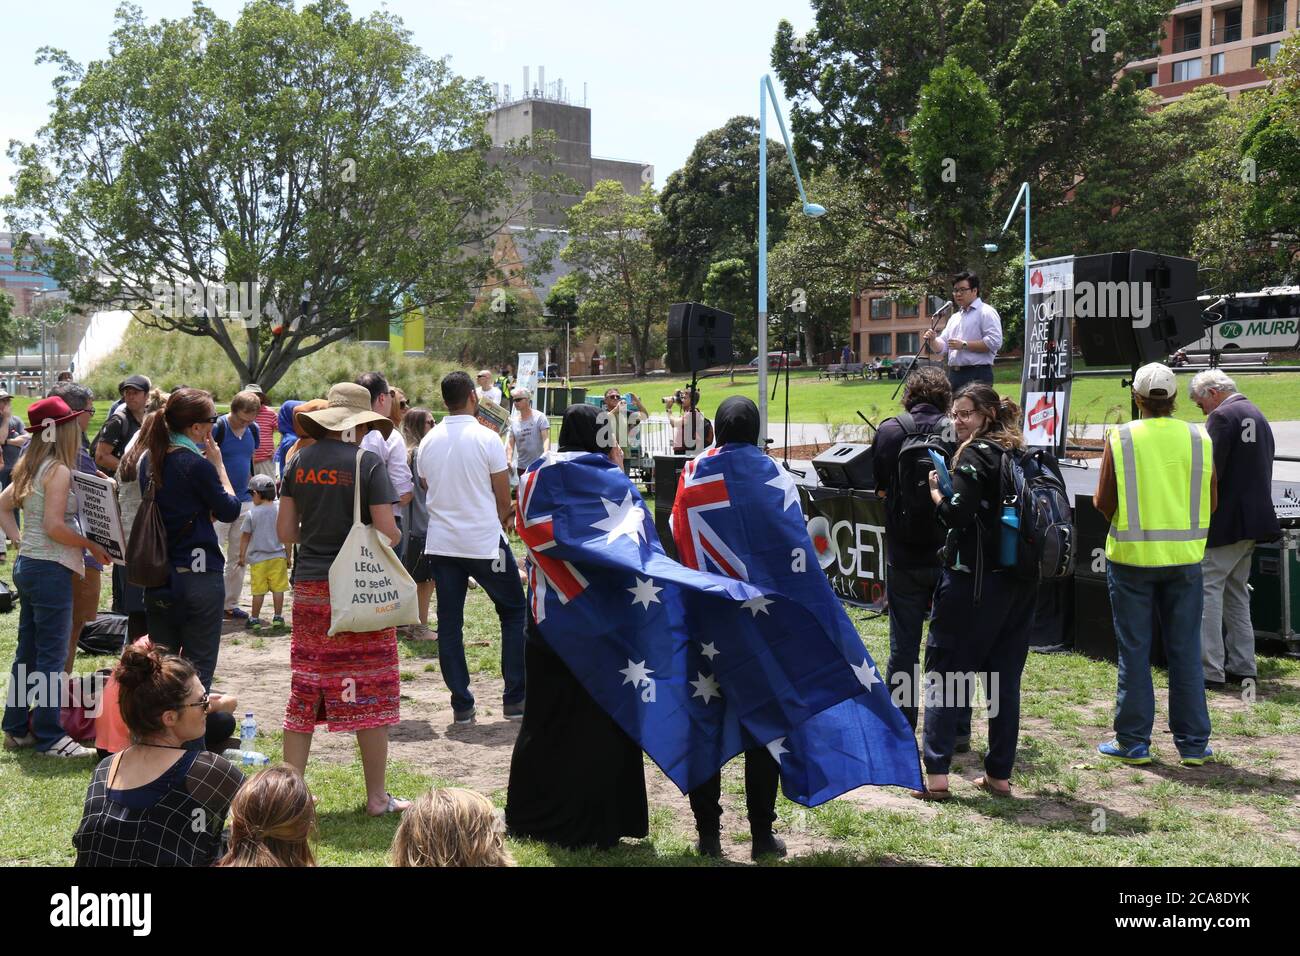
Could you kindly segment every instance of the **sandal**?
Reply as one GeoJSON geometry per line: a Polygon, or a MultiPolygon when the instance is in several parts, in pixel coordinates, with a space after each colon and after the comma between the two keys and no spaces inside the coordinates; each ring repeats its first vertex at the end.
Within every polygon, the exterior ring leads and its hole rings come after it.
{"type": "Polygon", "coordinates": [[[397,813],[404,812],[412,805],[410,801],[405,800],[401,800],[392,796],[391,793],[385,793],[388,803],[385,809],[379,813],[372,813],[367,809],[367,815],[374,817],[379,817],[389,813],[397,813]]]}
{"type": "Polygon", "coordinates": [[[946,788],[942,789],[931,789],[927,788],[922,791],[909,791],[912,798],[929,802],[945,802],[951,798],[950,790],[946,788]]]}
{"type": "Polygon", "coordinates": [[[1004,798],[1008,798],[1012,796],[1012,790],[1009,783],[1006,790],[998,789],[989,783],[988,778],[981,776],[974,781],[974,785],[978,788],[996,797],[1004,798]]]}

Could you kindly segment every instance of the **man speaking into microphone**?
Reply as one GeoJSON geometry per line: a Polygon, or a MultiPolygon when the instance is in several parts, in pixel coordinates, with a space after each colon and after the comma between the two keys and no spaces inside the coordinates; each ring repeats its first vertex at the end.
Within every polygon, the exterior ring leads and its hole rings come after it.
{"type": "Polygon", "coordinates": [[[922,334],[930,349],[947,354],[948,376],[954,394],[965,385],[976,381],[993,385],[993,362],[1004,338],[999,313],[980,298],[979,276],[965,270],[954,277],[952,297],[956,307],[942,334],[938,335],[931,329],[922,334]]]}

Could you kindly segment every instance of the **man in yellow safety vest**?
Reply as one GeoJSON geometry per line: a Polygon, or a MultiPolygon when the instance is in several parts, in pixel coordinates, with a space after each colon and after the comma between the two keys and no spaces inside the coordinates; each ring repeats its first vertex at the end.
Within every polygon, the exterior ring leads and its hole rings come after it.
{"type": "Polygon", "coordinates": [[[1148,764],[1155,705],[1150,660],[1155,622],[1159,622],[1168,662],[1170,728],[1183,765],[1200,766],[1213,754],[1208,744],[1211,729],[1205,695],[1200,636],[1203,601],[1201,562],[1205,551],[1211,513],[1217,505],[1217,485],[1211,441],[1203,426],[1172,418],[1178,381],[1169,367],[1154,362],[1137,370],[1132,386],[1140,418],[1108,431],[1094,504],[1111,522],[1106,547],[1108,587],[1118,648],[1118,682],[1115,739],[1097,747],[1101,755],[1130,764],[1148,764]]]}

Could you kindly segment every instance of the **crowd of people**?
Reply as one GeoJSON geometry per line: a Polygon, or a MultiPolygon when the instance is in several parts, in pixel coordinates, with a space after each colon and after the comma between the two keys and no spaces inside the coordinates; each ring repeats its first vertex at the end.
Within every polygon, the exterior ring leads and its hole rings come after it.
{"type": "MultiPolygon", "coordinates": [[[[219,414],[212,394],[180,384],[164,394],[144,375],[128,376],[100,434],[88,439],[95,398],[86,386],[65,380],[28,408],[26,427],[0,393],[1,531],[19,546],[12,573],[21,611],[3,744],[60,759],[99,756],[74,841],[79,865],[314,865],[315,802],[303,781],[316,728],[357,734],[369,815],[403,814],[390,859],[400,866],[509,865],[505,831],[569,846],[608,845],[649,830],[641,750],[595,702],[543,637],[509,541],[514,489],[536,463],[599,454],[621,466],[647,408],[638,396],[608,389],[600,404],[567,408],[553,450],[550,419],[533,407],[529,389],[486,371],[449,373],[439,384],[447,415],[438,421],[377,370],[332,386],[325,397],[271,404],[263,388],[249,384],[219,414]],[[468,589],[481,588],[500,620],[501,716],[520,722],[504,816],[475,792],[439,788],[413,801],[388,792],[388,732],[400,719],[399,633],[396,628],[331,634],[331,567],[352,527],[356,516],[389,542],[416,586],[419,623],[403,626],[401,638],[434,641],[456,725],[474,724],[479,709],[463,644],[468,589]],[[20,675],[45,674],[52,682],[71,671],[79,633],[97,615],[101,573],[111,556],[80,527],[71,476],[76,470],[114,479],[126,541],[141,523],[160,522],[166,540],[166,582],[140,587],[121,564],[113,566],[113,606],[128,619],[127,645],[108,682],[94,750],[64,732],[56,699],[24,699],[20,675]],[[222,755],[234,742],[236,699],[212,692],[225,624],[257,630],[284,625],[291,618],[289,693],[284,714],[283,764],[247,777],[222,755]],[[504,399],[513,407],[505,433],[483,425],[479,405],[504,399]],[[251,581],[251,613],[241,607],[246,568],[251,581]]],[[[914,732],[925,700],[918,757],[928,779],[918,798],[947,800],[953,755],[971,749],[971,702],[946,693],[965,675],[980,674],[990,706],[985,771],[975,784],[995,795],[1010,795],[1019,734],[1020,685],[1037,588],[1009,568],[1001,549],[1005,459],[1025,450],[1019,407],[992,387],[992,361],[1001,343],[1000,318],[979,296],[979,276],[962,272],[953,285],[959,308],[944,331],[925,340],[948,358],[948,370],[918,366],[905,382],[901,413],[880,425],[871,453],[886,516],[890,655],[885,680],[914,732]]],[[[1112,523],[1105,554],[1120,657],[1114,739],[1098,746],[1101,755],[1128,763],[1148,763],[1154,710],[1149,651],[1158,622],[1170,666],[1170,726],[1183,764],[1198,765],[1212,756],[1205,691],[1256,679],[1246,582],[1253,546],[1279,534],[1269,502],[1273,446],[1269,423],[1220,370],[1199,373],[1189,390],[1208,426],[1172,419],[1178,380],[1157,363],[1140,369],[1131,387],[1141,416],[1109,433],[1094,504],[1112,523]]],[[[690,387],[663,399],[677,454],[752,449],[759,443],[757,410],[749,399],[729,398],[710,421],[690,387]]],[[[754,856],[785,853],[773,830],[778,766],[763,748],[746,753],[746,791],[754,856]]],[[[721,855],[719,777],[690,794],[703,854],[721,855]]]]}

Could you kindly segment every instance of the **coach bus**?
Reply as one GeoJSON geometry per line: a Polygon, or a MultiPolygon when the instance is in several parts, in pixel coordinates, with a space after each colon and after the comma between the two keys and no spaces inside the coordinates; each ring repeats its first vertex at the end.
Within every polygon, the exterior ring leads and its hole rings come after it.
{"type": "MultiPolygon", "coordinates": [[[[1300,286],[1266,288],[1258,292],[1239,293],[1228,299],[1223,306],[1215,311],[1223,316],[1223,321],[1207,328],[1204,338],[1184,348],[1188,352],[1205,352],[1215,349],[1222,351],[1236,350],[1251,351],[1300,351],[1300,286]]],[[[1219,300],[1219,295],[1199,296],[1203,308],[1219,300]]],[[[1212,315],[1205,313],[1206,321],[1212,321],[1212,315]]]]}

